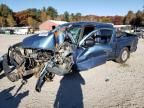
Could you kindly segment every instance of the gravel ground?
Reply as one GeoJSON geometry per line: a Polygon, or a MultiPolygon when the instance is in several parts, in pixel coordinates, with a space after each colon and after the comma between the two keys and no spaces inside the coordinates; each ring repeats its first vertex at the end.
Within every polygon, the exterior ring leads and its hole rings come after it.
{"type": "MultiPolygon", "coordinates": [[[[35,91],[35,86],[37,79],[33,77],[29,79],[27,84],[21,87],[21,81],[16,82],[12,83],[7,78],[3,76],[3,73],[0,74],[0,108],[8,108],[6,107],[15,108],[51,108],[55,107],[56,108],[109,108],[144,108],[144,40],[139,40],[138,48],[136,52],[131,54],[131,56],[127,63],[123,65],[110,61],[103,65],[94,68],[87,71],[82,72],[78,73],[80,74],[68,75],[64,77],[56,76],[53,82],[49,82],[45,83],[40,94],[35,91]]],[[[25,36],[0,36],[0,55],[6,53],[9,46],[22,40],[25,36]]]]}

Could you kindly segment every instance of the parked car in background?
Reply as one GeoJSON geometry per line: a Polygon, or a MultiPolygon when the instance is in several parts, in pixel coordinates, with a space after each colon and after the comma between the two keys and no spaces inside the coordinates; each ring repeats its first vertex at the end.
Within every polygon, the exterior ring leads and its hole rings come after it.
{"type": "Polygon", "coordinates": [[[38,34],[50,32],[47,30],[37,30],[33,33],[38,34]]]}
{"type": "Polygon", "coordinates": [[[115,28],[118,30],[129,33],[133,33],[135,31],[133,30],[131,25],[114,25],[114,29],[115,28]]]}
{"type": "Polygon", "coordinates": [[[16,29],[15,28],[14,34],[20,35],[33,34],[34,32],[34,30],[32,28],[28,27],[20,27],[16,29]]]}
{"type": "Polygon", "coordinates": [[[10,34],[8,35],[13,34],[14,34],[14,30],[10,29],[3,30],[5,31],[5,34],[10,34]]]}
{"type": "Polygon", "coordinates": [[[14,33],[15,34],[19,35],[23,35],[28,34],[28,29],[22,28],[20,29],[16,29],[14,33]]]}
{"type": "Polygon", "coordinates": [[[140,28],[142,27],[134,29],[134,34],[136,34],[139,38],[143,38],[144,40],[144,28],[140,28]]]}
{"type": "Polygon", "coordinates": [[[5,31],[2,29],[0,29],[0,34],[5,34],[5,31]]]}
{"type": "Polygon", "coordinates": [[[0,34],[10,34],[8,35],[13,34],[14,34],[14,30],[12,29],[0,29],[0,34]]]}

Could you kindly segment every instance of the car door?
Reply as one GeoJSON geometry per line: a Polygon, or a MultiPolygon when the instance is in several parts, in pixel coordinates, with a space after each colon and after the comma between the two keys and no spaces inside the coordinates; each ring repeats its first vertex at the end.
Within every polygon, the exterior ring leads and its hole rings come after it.
{"type": "Polygon", "coordinates": [[[76,65],[78,70],[86,70],[94,67],[105,63],[107,61],[108,57],[108,52],[112,50],[112,48],[108,45],[100,44],[96,42],[95,37],[98,37],[100,34],[100,30],[96,30],[92,32],[86,36],[80,41],[79,46],[80,47],[77,47],[74,51],[74,61],[76,65]]]}

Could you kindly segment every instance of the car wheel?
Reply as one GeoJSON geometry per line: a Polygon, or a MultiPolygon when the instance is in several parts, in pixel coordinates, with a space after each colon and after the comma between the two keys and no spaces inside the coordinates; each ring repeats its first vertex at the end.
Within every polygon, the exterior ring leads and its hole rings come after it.
{"type": "Polygon", "coordinates": [[[1,73],[3,69],[1,67],[0,69],[0,73],[1,73]]]}
{"type": "Polygon", "coordinates": [[[0,62],[0,73],[3,71],[2,62],[0,62]]]}
{"type": "Polygon", "coordinates": [[[117,59],[116,58],[116,62],[121,63],[121,64],[125,63],[130,56],[130,52],[128,48],[126,47],[121,50],[119,55],[117,59]]]}

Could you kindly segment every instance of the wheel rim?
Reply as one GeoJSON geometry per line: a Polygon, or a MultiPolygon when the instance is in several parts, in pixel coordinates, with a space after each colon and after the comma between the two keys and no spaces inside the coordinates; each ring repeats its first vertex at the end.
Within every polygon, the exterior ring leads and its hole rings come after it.
{"type": "Polygon", "coordinates": [[[127,60],[128,56],[128,53],[125,49],[122,54],[122,59],[123,61],[127,60]]]}

